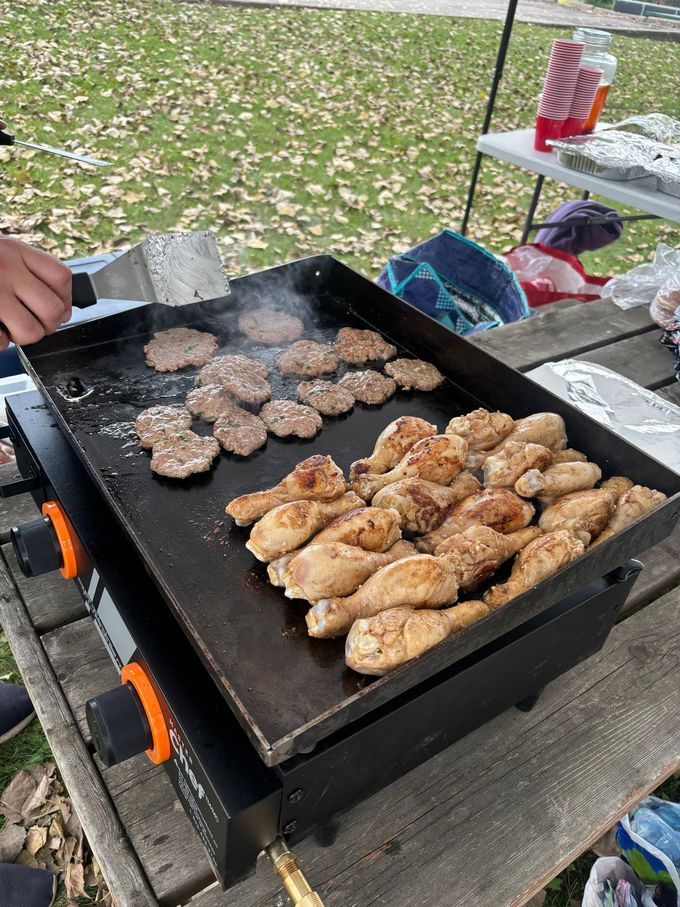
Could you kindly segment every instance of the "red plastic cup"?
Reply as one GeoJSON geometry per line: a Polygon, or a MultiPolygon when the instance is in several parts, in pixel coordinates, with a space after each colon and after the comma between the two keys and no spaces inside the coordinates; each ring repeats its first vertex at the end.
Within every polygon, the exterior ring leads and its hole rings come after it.
{"type": "Polygon", "coordinates": [[[587,121],[587,114],[581,117],[577,116],[570,116],[563,122],[562,132],[560,137],[565,138],[582,135],[584,133],[585,125],[587,121]]]}
{"type": "Polygon", "coordinates": [[[534,149],[541,152],[551,152],[552,150],[546,143],[548,139],[559,139],[562,135],[562,131],[565,122],[565,118],[558,119],[546,117],[539,114],[536,119],[536,123],[534,143],[534,149]]]}

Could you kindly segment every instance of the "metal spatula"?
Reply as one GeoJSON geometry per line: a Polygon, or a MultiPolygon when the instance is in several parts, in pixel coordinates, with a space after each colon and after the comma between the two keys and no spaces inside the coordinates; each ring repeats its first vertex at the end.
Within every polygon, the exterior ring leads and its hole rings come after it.
{"type": "Polygon", "coordinates": [[[143,301],[177,307],[204,300],[219,298],[229,294],[230,290],[213,233],[205,232],[155,234],[148,237],[142,242],[96,272],[74,274],[72,285],[73,305],[81,309],[93,305],[100,299],[143,301]]]}

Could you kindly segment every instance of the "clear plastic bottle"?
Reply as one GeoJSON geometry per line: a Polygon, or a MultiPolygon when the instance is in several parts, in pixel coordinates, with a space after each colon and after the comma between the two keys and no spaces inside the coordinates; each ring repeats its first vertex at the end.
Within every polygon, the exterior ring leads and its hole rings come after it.
{"type": "Polygon", "coordinates": [[[608,51],[613,39],[611,33],[597,29],[581,27],[574,30],[573,39],[585,43],[582,64],[596,67],[603,70],[603,75],[594,100],[592,108],[583,132],[590,133],[594,130],[603,108],[611,86],[615,77],[618,63],[616,57],[608,51]]]}

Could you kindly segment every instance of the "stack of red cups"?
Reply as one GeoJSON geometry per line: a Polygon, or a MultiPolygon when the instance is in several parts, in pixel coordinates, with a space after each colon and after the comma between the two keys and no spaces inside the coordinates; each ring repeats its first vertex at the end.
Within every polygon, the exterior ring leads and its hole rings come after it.
{"type": "Polygon", "coordinates": [[[562,136],[565,137],[583,134],[595,97],[596,93],[602,79],[603,71],[597,67],[583,66],[580,67],[574,95],[568,117],[564,125],[562,136]]]}
{"type": "Polygon", "coordinates": [[[534,147],[538,151],[551,151],[550,147],[546,144],[547,139],[561,138],[566,121],[569,116],[578,78],[580,65],[585,45],[581,42],[565,39],[558,39],[553,42],[550,58],[538,110],[534,147]]]}

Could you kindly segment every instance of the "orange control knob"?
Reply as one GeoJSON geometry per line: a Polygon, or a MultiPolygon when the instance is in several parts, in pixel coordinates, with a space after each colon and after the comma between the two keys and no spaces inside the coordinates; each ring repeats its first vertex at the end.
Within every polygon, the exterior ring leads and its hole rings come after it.
{"type": "Polygon", "coordinates": [[[59,504],[54,501],[48,501],[43,504],[41,513],[51,521],[60,549],[63,563],[59,570],[65,579],[72,579],[78,576],[78,566],[76,554],[76,543],[75,534],[71,525],[59,504]]]}
{"type": "Polygon", "coordinates": [[[160,764],[168,760],[171,755],[171,747],[169,733],[158,697],[144,669],[137,662],[131,662],[123,667],[121,674],[121,681],[132,685],[137,693],[142,704],[150,727],[153,744],[152,748],[146,750],[146,754],[154,764],[160,764]]]}

